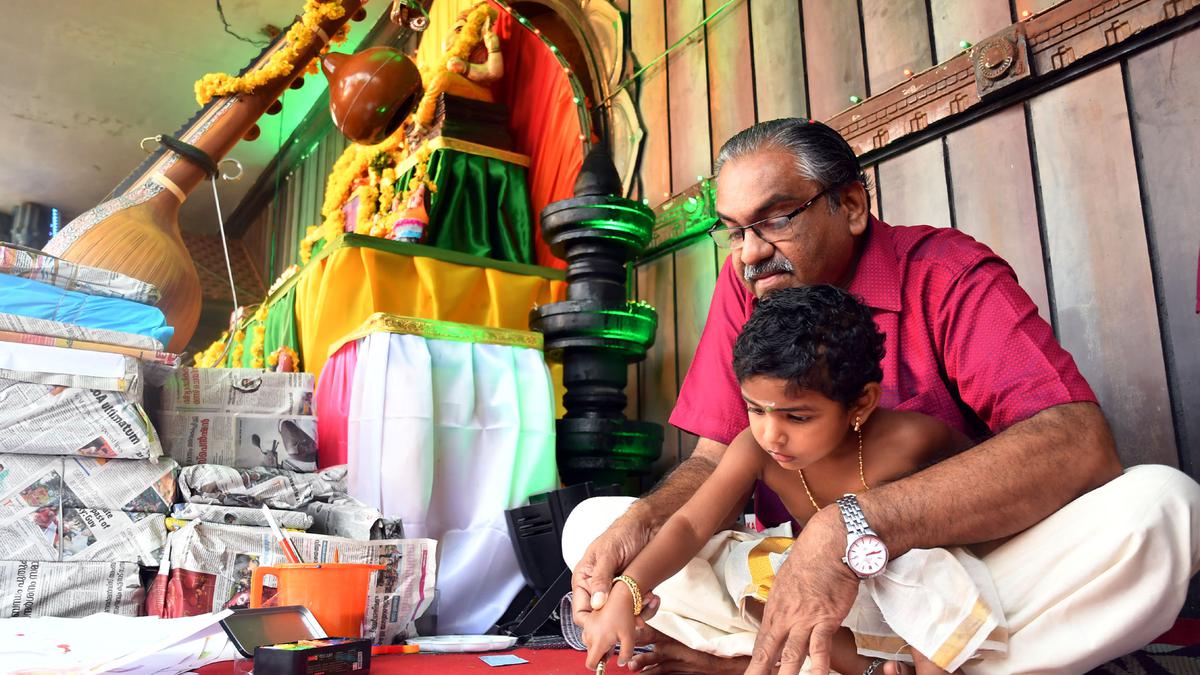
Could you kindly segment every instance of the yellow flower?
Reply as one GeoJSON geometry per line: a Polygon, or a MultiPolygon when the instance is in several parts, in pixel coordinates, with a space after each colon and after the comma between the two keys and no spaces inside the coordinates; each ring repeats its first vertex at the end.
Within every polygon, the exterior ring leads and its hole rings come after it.
{"type": "MultiPolygon", "coordinates": [[[[345,12],[341,5],[335,0],[306,0],[302,16],[292,26],[265,63],[241,76],[232,76],[226,73],[208,73],[194,84],[197,103],[203,106],[214,98],[236,94],[248,94],[278,78],[285,76],[296,67],[301,70],[308,66],[295,63],[301,52],[309,48],[318,37],[317,29],[323,21],[341,18],[345,12]]],[[[326,44],[321,53],[329,48],[326,44]]]]}

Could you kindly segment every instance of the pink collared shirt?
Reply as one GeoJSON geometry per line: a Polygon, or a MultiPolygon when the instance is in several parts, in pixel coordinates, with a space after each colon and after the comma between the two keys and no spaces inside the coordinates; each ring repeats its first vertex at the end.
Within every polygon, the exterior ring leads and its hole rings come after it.
{"type": "MultiPolygon", "coordinates": [[[[872,217],[865,234],[866,242],[849,289],[871,309],[878,327],[885,335],[882,405],[886,408],[915,411],[930,415],[976,439],[994,434],[1049,407],[1070,402],[1096,402],[1095,395],[1017,280],[1010,266],[986,246],[957,230],[924,226],[894,227],[872,217]]],[[[732,345],[753,308],[754,300],[727,259],[719,275],[701,340],[669,422],[684,431],[727,444],[748,425],[746,409],[732,371],[732,345]]]]}

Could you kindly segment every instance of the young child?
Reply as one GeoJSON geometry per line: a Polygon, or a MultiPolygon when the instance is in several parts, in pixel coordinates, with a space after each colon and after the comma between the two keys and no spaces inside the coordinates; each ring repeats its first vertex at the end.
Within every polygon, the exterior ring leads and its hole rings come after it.
{"type": "MultiPolygon", "coordinates": [[[[847,292],[830,285],[778,290],[759,302],[734,346],[733,366],[748,411],[749,427],[730,444],[713,474],[683,507],[672,516],[624,572],[645,595],[684,567],[744,504],[757,478],[767,484],[779,497],[799,524],[846,493],[859,493],[911,473],[967,448],[967,438],[934,419],[920,414],[880,409],[883,340],[868,310],[847,292]]],[[[618,640],[622,645],[621,662],[629,660],[635,641],[634,590],[618,579],[605,605],[588,621],[584,633],[590,669],[606,658],[618,640]]],[[[833,643],[832,666],[840,673],[900,672],[894,663],[883,668],[858,652],[851,632],[843,627],[833,643]]],[[[918,674],[947,672],[913,650],[912,657],[918,674]]]]}

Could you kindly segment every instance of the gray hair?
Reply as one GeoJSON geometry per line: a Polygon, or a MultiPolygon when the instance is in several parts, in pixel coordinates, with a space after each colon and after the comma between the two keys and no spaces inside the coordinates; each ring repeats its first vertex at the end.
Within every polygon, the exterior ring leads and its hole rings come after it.
{"type": "MultiPolygon", "coordinates": [[[[818,184],[823,188],[830,188],[858,182],[869,192],[869,181],[852,149],[842,136],[825,124],[804,118],[783,118],[760,123],[740,132],[728,140],[719,151],[715,164],[715,172],[718,177],[722,168],[728,162],[770,148],[786,151],[793,156],[797,170],[801,176],[818,184]]],[[[828,193],[827,201],[831,214],[840,207],[840,196],[835,189],[828,193]]]]}

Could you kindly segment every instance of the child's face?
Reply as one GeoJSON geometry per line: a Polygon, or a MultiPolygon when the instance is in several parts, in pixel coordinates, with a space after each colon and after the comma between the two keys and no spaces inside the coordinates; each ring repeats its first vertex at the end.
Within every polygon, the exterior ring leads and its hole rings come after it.
{"type": "Polygon", "coordinates": [[[800,470],[822,459],[840,447],[851,429],[850,414],[845,406],[816,391],[802,390],[789,394],[786,380],[759,376],[741,382],[742,395],[746,402],[751,431],[758,444],[785,469],[800,470]]]}

